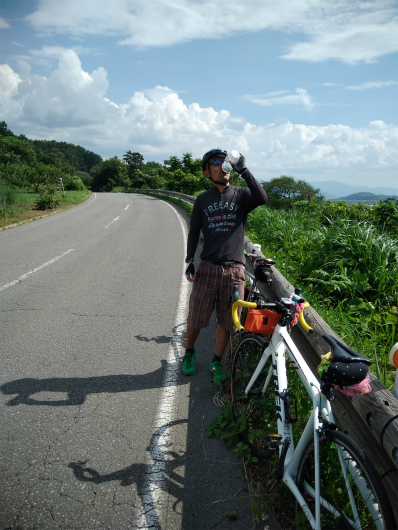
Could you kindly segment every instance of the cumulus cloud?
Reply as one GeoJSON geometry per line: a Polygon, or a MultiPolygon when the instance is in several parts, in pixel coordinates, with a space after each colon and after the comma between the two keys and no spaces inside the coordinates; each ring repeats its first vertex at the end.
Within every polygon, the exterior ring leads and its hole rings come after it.
{"type": "Polygon", "coordinates": [[[193,2],[186,0],[176,0],[172,2],[165,0],[136,0],[132,2],[125,0],[84,0],[70,0],[61,3],[50,0],[39,0],[36,11],[27,17],[28,22],[41,33],[46,34],[54,32],[72,35],[116,35],[122,44],[141,47],[165,46],[197,39],[221,38],[242,33],[270,29],[287,31],[291,40],[296,35],[301,35],[302,42],[292,42],[284,57],[293,60],[317,62],[333,58],[349,63],[361,61],[372,61],[381,56],[398,51],[398,24],[395,0],[372,0],[365,2],[359,0],[300,0],[290,2],[287,10],[285,2],[275,2],[271,0],[229,0],[227,7],[224,0],[200,0],[193,2]]]}
{"type": "Polygon", "coordinates": [[[9,97],[1,100],[0,107],[3,115],[10,115],[10,108],[17,119],[30,122],[36,122],[36,127],[50,128],[52,124],[64,127],[78,127],[88,123],[102,123],[109,105],[104,96],[108,87],[107,75],[105,70],[101,67],[89,74],[82,70],[80,59],[73,50],[58,48],[48,48],[43,50],[43,55],[58,55],[58,68],[52,72],[48,78],[30,73],[27,68],[23,77],[17,74],[7,65],[1,65],[6,74],[3,79],[2,94],[9,97]]]}
{"type": "MultiPolygon", "coordinates": [[[[117,105],[106,97],[108,82],[106,71],[100,67],[91,72],[85,72],[75,51],[69,49],[49,48],[42,51],[45,55],[58,54],[58,67],[47,77],[32,74],[26,67],[19,75],[7,65],[0,65],[0,114],[13,132],[26,134],[29,138],[55,139],[81,145],[107,158],[116,155],[121,156],[128,150],[139,151],[148,160],[164,160],[171,155],[182,156],[186,151],[199,158],[208,149],[215,146],[238,149],[245,153],[253,171],[262,180],[285,174],[320,180],[324,177],[362,182],[365,176],[375,175],[382,170],[386,185],[395,186],[395,173],[398,162],[398,128],[379,121],[360,129],[339,125],[330,125],[322,127],[289,123],[255,125],[233,116],[226,110],[218,111],[210,107],[204,109],[196,103],[186,104],[177,92],[168,87],[157,86],[150,90],[134,92],[127,102],[117,105]]],[[[270,99],[287,96],[274,94],[270,99]]]]}

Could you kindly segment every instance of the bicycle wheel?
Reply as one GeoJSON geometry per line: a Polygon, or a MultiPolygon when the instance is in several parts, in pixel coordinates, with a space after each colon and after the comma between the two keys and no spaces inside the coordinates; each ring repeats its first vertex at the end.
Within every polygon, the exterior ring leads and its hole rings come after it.
{"type": "MultiPolygon", "coordinates": [[[[375,469],[361,448],[346,434],[336,431],[328,431],[325,437],[320,443],[320,460],[321,518],[321,529],[390,529],[395,528],[394,517],[383,486],[375,469]],[[355,503],[354,509],[350,499],[350,495],[355,503]],[[340,465],[339,451],[342,461],[340,465]]],[[[299,464],[296,482],[312,513],[315,517],[314,488],[314,446],[312,440],[308,445],[299,464]]],[[[309,527],[309,523],[296,500],[296,523],[299,529],[309,527]]]]}
{"type": "Polygon", "coordinates": [[[275,390],[274,386],[271,357],[267,362],[247,396],[244,392],[258,364],[263,352],[268,344],[261,336],[253,334],[247,334],[240,342],[235,352],[231,374],[231,393],[233,404],[233,413],[236,422],[241,423],[243,441],[251,448],[252,455],[262,458],[268,458],[277,452],[278,445],[270,434],[277,434],[276,419],[275,390]],[[264,391],[266,380],[268,385],[264,391]]]}

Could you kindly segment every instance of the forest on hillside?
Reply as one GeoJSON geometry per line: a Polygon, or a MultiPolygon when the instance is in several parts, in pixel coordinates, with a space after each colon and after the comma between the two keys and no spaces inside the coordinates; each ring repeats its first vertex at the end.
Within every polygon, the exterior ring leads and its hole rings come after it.
{"type": "MultiPolygon", "coordinates": [[[[185,153],[181,158],[172,155],[162,163],[151,161],[144,161],[143,155],[135,151],[128,150],[121,159],[117,155],[104,161],[99,155],[71,143],[42,140],[31,140],[23,135],[16,136],[3,120],[0,124],[0,180],[3,190],[2,196],[6,196],[5,187],[29,188],[36,192],[46,188],[56,187],[61,178],[64,190],[77,190],[85,187],[96,192],[115,192],[133,189],[152,189],[173,191],[187,194],[193,196],[210,187],[211,183],[203,175],[200,158],[194,159],[190,153],[185,153]]],[[[320,199],[319,190],[315,189],[303,180],[296,180],[286,175],[263,184],[273,205],[283,207],[290,206],[293,201],[314,198],[320,199]]],[[[246,186],[245,182],[236,172],[232,172],[231,181],[235,186],[246,186]]]]}
{"type": "Polygon", "coordinates": [[[43,140],[31,140],[23,135],[16,136],[3,120],[0,124],[0,180],[7,186],[22,188],[28,187],[37,192],[40,188],[55,186],[62,177],[64,190],[75,190],[85,187],[97,192],[121,191],[134,188],[164,189],[192,194],[208,187],[208,181],[203,176],[200,159],[194,159],[187,153],[180,159],[173,155],[162,164],[152,161],[144,162],[144,158],[139,152],[127,151],[121,160],[118,156],[105,160],[99,155],[71,143],[43,140]]]}

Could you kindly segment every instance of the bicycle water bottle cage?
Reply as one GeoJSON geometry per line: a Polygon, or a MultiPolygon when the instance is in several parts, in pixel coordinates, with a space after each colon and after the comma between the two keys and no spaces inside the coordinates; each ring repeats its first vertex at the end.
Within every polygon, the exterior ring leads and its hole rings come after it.
{"type": "Polygon", "coordinates": [[[293,423],[297,422],[298,417],[297,416],[297,399],[296,395],[291,392],[287,390],[283,390],[283,391],[279,393],[279,397],[283,400],[284,406],[285,415],[285,419],[287,423],[293,423]],[[291,403],[290,399],[294,400],[293,401],[293,405],[295,417],[292,416],[291,411],[291,403]]]}
{"type": "MultiPolygon", "coordinates": [[[[338,390],[342,390],[337,387],[350,387],[365,380],[368,373],[368,367],[371,363],[371,361],[357,352],[351,349],[330,335],[324,335],[323,337],[327,343],[331,346],[331,352],[322,356],[322,361],[318,368],[318,373],[322,382],[334,384],[338,390]]],[[[366,384],[365,389],[362,393],[366,393],[366,384]]]]}

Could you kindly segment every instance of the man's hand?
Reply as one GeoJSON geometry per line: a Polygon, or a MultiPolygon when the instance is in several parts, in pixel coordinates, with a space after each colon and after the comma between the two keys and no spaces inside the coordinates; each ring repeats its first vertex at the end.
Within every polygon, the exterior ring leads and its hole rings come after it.
{"type": "Polygon", "coordinates": [[[247,169],[246,164],[246,160],[244,156],[240,153],[241,156],[240,157],[236,164],[232,164],[233,169],[238,173],[241,174],[243,171],[247,169]]]}
{"type": "Polygon", "coordinates": [[[192,283],[194,280],[195,274],[195,270],[194,263],[192,262],[188,262],[186,265],[185,274],[188,281],[192,283]]]}

